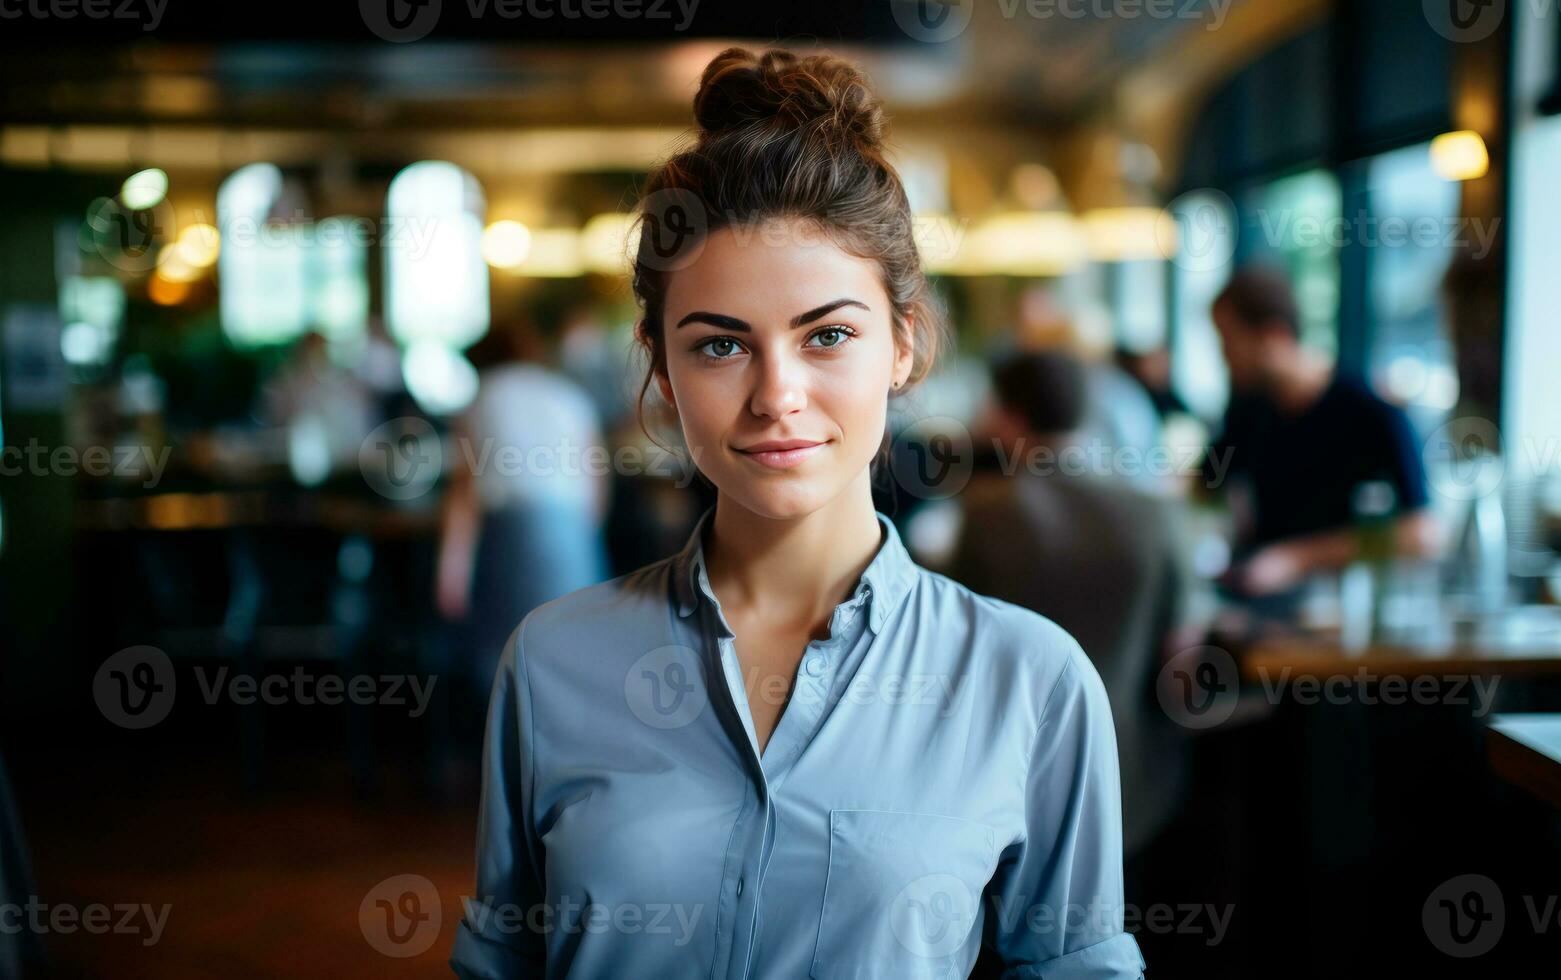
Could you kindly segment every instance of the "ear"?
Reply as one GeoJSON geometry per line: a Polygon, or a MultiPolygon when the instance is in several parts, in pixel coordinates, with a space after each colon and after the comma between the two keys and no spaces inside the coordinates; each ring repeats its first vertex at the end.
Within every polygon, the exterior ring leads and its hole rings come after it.
{"type": "Polygon", "coordinates": [[[914,365],[914,318],[906,317],[903,329],[895,335],[895,355],[891,377],[892,387],[897,388],[903,385],[908,378],[914,365]]]}
{"type": "Polygon", "coordinates": [[[676,402],[670,382],[666,374],[661,371],[654,371],[654,375],[657,386],[666,402],[676,411],[676,402]]]}

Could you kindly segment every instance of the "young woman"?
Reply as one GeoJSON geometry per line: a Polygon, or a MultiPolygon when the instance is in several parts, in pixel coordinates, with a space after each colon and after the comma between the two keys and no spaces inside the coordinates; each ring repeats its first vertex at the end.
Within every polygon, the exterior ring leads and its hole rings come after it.
{"type": "Polygon", "coordinates": [[[675,413],[693,460],[718,493],[679,555],[534,609],[510,637],[495,684],[488,725],[476,896],[467,906],[451,965],[466,977],[964,978],[984,945],[1017,977],[1134,978],[1144,965],[1134,938],[1123,930],[1118,760],[1106,693],[1079,645],[1051,621],[917,567],[871,497],[871,466],[886,444],[887,398],[927,374],[942,327],[920,267],[904,188],[883,156],[883,113],[858,70],[832,57],[726,50],[709,64],[694,102],[698,142],[663,165],[648,183],[634,278],[651,381],[675,413]]]}

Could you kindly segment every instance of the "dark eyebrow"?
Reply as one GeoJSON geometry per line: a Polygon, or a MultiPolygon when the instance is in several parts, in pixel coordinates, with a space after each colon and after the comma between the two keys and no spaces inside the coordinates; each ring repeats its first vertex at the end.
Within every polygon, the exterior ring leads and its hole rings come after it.
{"type": "MultiPolygon", "coordinates": [[[[721,329],[737,332],[752,332],[748,323],[740,319],[720,314],[702,311],[696,311],[688,314],[676,324],[674,330],[692,322],[703,322],[721,329]]],[[[862,302],[848,298],[842,298],[825,304],[794,317],[789,323],[792,328],[800,327],[845,306],[854,306],[870,313],[870,308],[862,302]]]]}

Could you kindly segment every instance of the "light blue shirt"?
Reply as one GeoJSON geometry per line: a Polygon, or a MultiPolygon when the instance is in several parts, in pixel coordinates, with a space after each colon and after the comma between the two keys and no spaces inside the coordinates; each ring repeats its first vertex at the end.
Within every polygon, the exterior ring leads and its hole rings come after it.
{"type": "Polygon", "coordinates": [[[732,634],[709,582],[701,543],[711,508],[678,555],[542,605],[525,617],[506,645],[494,687],[486,736],[475,899],[467,901],[451,964],[462,977],[685,978],[967,978],[984,941],[1002,956],[1008,978],[1140,978],[1144,963],[1134,937],[1123,929],[1119,761],[1106,693],[1091,663],[1067,632],[1039,614],[974,592],[913,562],[888,518],[879,513],[883,541],[851,598],[835,607],[828,638],[807,644],[790,698],[761,756],[732,634]]]}

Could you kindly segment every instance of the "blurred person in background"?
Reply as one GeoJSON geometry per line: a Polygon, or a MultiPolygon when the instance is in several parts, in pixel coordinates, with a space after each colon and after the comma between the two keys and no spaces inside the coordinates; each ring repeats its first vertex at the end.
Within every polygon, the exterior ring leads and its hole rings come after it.
{"type": "Polygon", "coordinates": [[[1170,353],[1166,347],[1159,346],[1146,350],[1139,351],[1120,346],[1114,351],[1114,361],[1117,366],[1141,385],[1162,421],[1173,414],[1190,415],[1190,409],[1171,386],[1170,353]]]}
{"type": "MultiPolygon", "coordinates": [[[[1162,441],[1162,418],[1145,387],[1112,357],[1109,320],[1090,309],[1071,311],[1059,300],[1052,285],[1031,286],[1021,295],[1013,351],[1067,350],[1077,359],[1083,378],[1081,417],[1075,428],[1074,441],[1089,448],[1093,458],[1108,458],[1122,449],[1142,459],[1162,441]]],[[[1143,466],[1115,474],[1120,480],[1150,491],[1163,490],[1165,482],[1143,466]]]]}
{"type": "Polygon", "coordinates": [[[264,422],[283,428],[288,434],[289,458],[296,477],[308,484],[320,482],[332,471],[356,470],[361,446],[380,419],[375,397],[369,386],[352,370],[333,359],[329,340],[320,332],[312,331],[297,339],[278,371],[262,386],[259,414],[264,422]]]}
{"type": "Polygon", "coordinates": [[[1392,551],[1403,557],[1432,557],[1440,550],[1441,532],[1428,504],[1427,480],[1418,442],[1405,412],[1376,395],[1364,382],[1339,372],[1324,358],[1300,345],[1299,308],[1287,277],[1275,270],[1252,266],[1238,271],[1214,301],[1212,315],[1229,369],[1232,395],[1221,433],[1206,456],[1201,487],[1220,491],[1219,460],[1228,467],[1222,478],[1247,486],[1250,494],[1232,507],[1237,513],[1236,559],[1224,579],[1239,595],[1285,603],[1297,597],[1299,587],[1312,573],[1342,568],[1356,559],[1360,546],[1355,524],[1364,516],[1388,519],[1392,551]]]}
{"type": "Polygon", "coordinates": [[[477,397],[456,424],[450,486],[444,500],[437,568],[437,607],[446,620],[467,624],[473,656],[471,682],[480,697],[486,697],[506,638],[528,611],[547,601],[608,577],[603,525],[609,492],[608,459],[595,406],[580,385],[542,363],[544,347],[530,323],[497,324],[467,354],[480,373],[477,397]]]}
{"type": "Polygon", "coordinates": [[[1040,612],[1072,633],[1089,654],[1107,687],[1117,731],[1121,760],[1125,852],[1129,867],[1129,900],[1133,900],[1133,861],[1178,812],[1185,776],[1183,733],[1157,704],[1154,685],[1164,657],[1197,641],[1184,625],[1189,578],[1174,502],[1139,490],[1114,477],[1069,465],[1068,447],[1078,445],[1089,385],[1085,367],[1073,354],[1058,351],[1015,353],[993,368],[994,403],[986,426],[1011,463],[1008,475],[982,475],[962,493],[963,521],[948,573],[971,588],[1040,612]]]}

